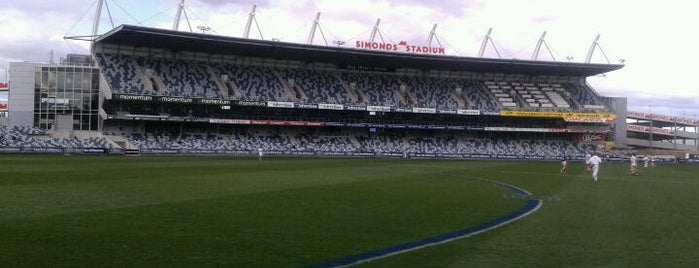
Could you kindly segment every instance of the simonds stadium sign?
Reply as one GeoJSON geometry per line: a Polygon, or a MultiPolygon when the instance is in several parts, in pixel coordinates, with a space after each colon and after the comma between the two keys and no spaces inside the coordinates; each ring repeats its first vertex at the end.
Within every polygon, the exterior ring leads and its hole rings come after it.
{"type": "Polygon", "coordinates": [[[397,43],[382,43],[366,41],[355,41],[355,47],[358,48],[373,50],[390,51],[411,53],[420,54],[426,54],[445,55],[445,49],[442,47],[435,47],[427,46],[411,45],[404,41],[397,43]]]}

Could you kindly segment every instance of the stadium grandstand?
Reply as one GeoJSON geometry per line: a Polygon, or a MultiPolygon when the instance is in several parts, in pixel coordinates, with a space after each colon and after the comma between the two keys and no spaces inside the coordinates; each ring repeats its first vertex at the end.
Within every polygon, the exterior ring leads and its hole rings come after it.
{"type": "Polygon", "coordinates": [[[600,96],[585,80],[589,77],[620,69],[623,65],[457,57],[437,54],[395,52],[378,49],[334,47],[248,39],[123,25],[95,39],[89,58],[72,55],[59,64],[12,63],[13,86],[11,94],[10,125],[2,129],[6,150],[22,151],[29,147],[103,149],[111,153],[174,154],[252,154],[263,148],[266,154],[283,155],[557,159],[563,154],[580,158],[587,152],[603,148],[626,130],[615,128],[618,110],[625,112],[625,99],[600,96]],[[30,134],[30,139],[17,138],[19,134],[30,134]]]}

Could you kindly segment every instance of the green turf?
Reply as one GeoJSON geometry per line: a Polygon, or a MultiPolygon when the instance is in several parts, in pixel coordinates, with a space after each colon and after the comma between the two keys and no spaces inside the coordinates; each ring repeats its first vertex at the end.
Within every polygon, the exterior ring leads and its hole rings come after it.
{"type": "Polygon", "coordinates": [[[82,267],[302,267],[470,227],[497,218],[521,207],[525,201],[505,198],[507,190],[476,180],[485,178],[512,184],[541,196],[556,196],[558,200],[545,202],[541,209],[528,217],[499,229],[472,237],[364,264],[359,267],[692,267],[699,258],[699,196],[699,166],[662,165],[653,169],[641,169],[641,176],[631,177],[626,174],[626,165],[604,163],[598,183],[591,182],[579,163],[572,163],[568,177],[558,174],[558,163],[430,160],[334,159],[265,159],[214,157],[135,157],[26,156],[0,155],[0,266],[13,267],[77,266],[82,267]]]}

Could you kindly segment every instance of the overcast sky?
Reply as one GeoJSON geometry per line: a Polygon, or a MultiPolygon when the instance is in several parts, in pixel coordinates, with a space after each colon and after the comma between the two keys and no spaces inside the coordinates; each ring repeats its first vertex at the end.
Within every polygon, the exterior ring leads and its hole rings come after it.
{"type": "MultiPolygon", "coordinates": [[[[599,44],[611,63],[617,63],[624,58],[626,66],[603,77],[590,78],[589,82],[602,95],[628,97],[631,110],[699,117],[699,87],[695,81],[696,69],[691,64],[698,62],[699,34],[694,28],[699,22],[692,1],[673,0],[659,1],[555,0],[524,1],[520,0],[445,0],[441,1],[415,0],[354,0],[350,1],[326,0],[311,1],[295,0],[230,1],[225,0],[186,0],[187,13],[192,29],[200,25],[209,26],[213,34],[241,37],[252,5],[257,4],[257,19],[262,37],[254,26],[250,38],[279,39],[286,42],[305,43],[316,13],[321,12],[320,22],[326,40],[317,32],[314,42],[318,44],[340,40],[351,46],[355,40],[367,40],[376,19],[381,18],[380,28],[386,40],[392,42],[407,41],[412,44],[424,44],[433,25],[437,24],[435,45],[445,47],[449,55],[476,56],[487,29],[494,28],[491,36],[503,58],[530,59],[541,33],[547,30],[546,43],[554,53],[552,58],[544,48],[539,54],[540,60],[583,61],[595,36],[601,34],[599,44]]],[[[97,0],[8,0],[0,10],[0,30],[3,40],[0,50],[0,68],[7,68],[10,61],[48,61],[51,49],[58,59],[68,53],[87,53],[88,42],[64,41],[65,35],[90,35],[97,0]]],[[[111,23],[105,7],[100,29],[101,34],[111,29],[111,25],[130,24],[171,29],[179,0],[107,0],[112,19],[111,23]]],[[[601,52],[597,49],[593,62],[607,63],[601,52]]],[[[488,47],[486,57],[497,57],[494,48],[488,47]]],[[[179,30],[190,30],[183,16],[179,30]]],[[[4,69],[0,74],[0,81],[5,79],[4,69]]]]}

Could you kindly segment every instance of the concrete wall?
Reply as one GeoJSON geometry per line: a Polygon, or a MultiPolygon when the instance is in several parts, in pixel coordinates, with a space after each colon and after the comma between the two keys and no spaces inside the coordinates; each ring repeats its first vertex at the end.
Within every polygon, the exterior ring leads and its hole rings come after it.
{"type": "Polygon", "coordinates": [[[29,127],[33,126],[34,120],[34,101],[35,75],[36,67],[41,66],[35,63],[13,62],[10,65],[10,72],[9,107],[8,124],[10,127],[17,126],[24,126],[29,127]]]}

